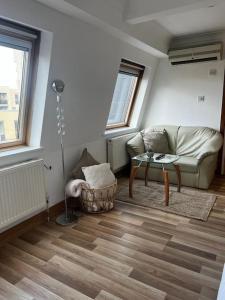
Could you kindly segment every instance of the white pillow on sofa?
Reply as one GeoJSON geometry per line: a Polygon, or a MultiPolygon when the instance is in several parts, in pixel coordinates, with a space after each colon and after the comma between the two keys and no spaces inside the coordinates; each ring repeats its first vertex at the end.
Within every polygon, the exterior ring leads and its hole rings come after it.
{"type": "Polygon", "coordinates": [[[88,167],[82,167],[82,170],[84,174],[85,178],[87,182],[90,186],[92,188],[98,189],[99,188],[104,188],[104,187],[112,185],[115,181],[115,177],[110,168],[110,164],[108,163],[102,163],[102,164],[90,166],[88,167]]]}

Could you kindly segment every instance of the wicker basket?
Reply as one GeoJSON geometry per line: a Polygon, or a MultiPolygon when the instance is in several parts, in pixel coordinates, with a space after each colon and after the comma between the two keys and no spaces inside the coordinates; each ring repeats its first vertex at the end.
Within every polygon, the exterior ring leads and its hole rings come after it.
{"type": "Polygon", "coordinates": [[[114,208],[114,203],[117,190],[117,181],[116,181],[110,186],[109,186],[99,189],[89,189],[83,186],[81,196],[81,204],[84,211],[90,213],[100,213],[109,211],[114,208]]]}

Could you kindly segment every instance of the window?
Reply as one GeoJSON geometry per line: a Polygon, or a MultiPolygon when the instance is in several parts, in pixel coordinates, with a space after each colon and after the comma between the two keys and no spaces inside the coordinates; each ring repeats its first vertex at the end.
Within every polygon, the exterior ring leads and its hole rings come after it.
{"type": "Polygon", "coordinates": [[[121,61],[120,69],[118,75],[113,97],[110,111],[107,123],[107,129],[110,129],[122,127],[129,126],[131,116],[138,90],[144,71],[144,67],[140,65],[124,60],[121,61]]]}
{"type": "Polygon", "coordinates": [[[7,93],[1,93],[0,91],[0,110],[7,110],[8,108],[8,104],[7,93]]]}
{"type": "Polygon", "coordinates": [[[19,133],[18,120],[14,120],[15,133],[17,134],[15,134],[17,139],[19,138],[19,133]]]}
{"type": "Polygon", "coordinates": [[[15,94],[15,104],[18,105],[19,105],[19,95],[17,94],[15,94]]]}
{"type": "Polygon", "coordinates": [[[28,28],[17,24],[6,21],[0,19],[0,101],[0,148],[26,144],[26,134],[28,126],[28,116],[30,103],[31,87],[32,77],[36,54],[36,51],[39,39],[39,33],[34,30],[28,28]]]}
{"type": "Polygon", "coordinates": [[[4,122],[0,121],[0,142],[4,142],[5,140],[5,135],[4,122]]]}
{"type": "Polygon", "coordinates": [[[0,104],[8,104],[7,95],[7,93],[0,93],[0,104]]]}

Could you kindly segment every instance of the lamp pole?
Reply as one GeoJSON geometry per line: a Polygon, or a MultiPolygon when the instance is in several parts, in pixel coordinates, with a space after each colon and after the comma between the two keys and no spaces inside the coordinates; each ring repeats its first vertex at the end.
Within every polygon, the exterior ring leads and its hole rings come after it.
{"type": "Polygon", "coordinates": [[[64,115],[64,111],[62,98],[62,94],[64,90],[65,86],[64,82],[61,80],[54,80],[52,84],[52,89],[56,94],[57,105],[56,109],[57,113],[57,120],[58,134],[60,138],[61,153],[62,167],[63,174],[64,194],[65,208],[65,212],[60,215],[56,218],[56,223],[63,226],[69,225],[73,223],[77,220],[77,216],[71,211],[68,210],[67,197],[66,191],[65,190],[66,182],[65,161],[64,141],[64,137],[66,133],[65,130],[64,115]]]}

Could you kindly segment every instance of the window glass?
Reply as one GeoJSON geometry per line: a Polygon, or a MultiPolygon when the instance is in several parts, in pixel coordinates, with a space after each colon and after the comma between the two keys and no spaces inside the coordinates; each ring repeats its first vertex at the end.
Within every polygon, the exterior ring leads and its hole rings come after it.
{"type": "Polygon", "coordinates": [[[4,122],[2,121],[0,121],[0,142],[4,142],[5,140],[5,135],[4,122]]]}
{"type": "Polygon", "coordinates": [[[118,75],[114,92],[110,110],[108,119],[107,124],[107,128],[109,129],[117,127],[129,126],[129,123],[132,111],[132,107],[134,103],[135,99],[137,95],[137,91],[144,71],[144,67],[140,66],[134,66],[129,64],[128,62],[124,63],[124,59],[122,61],[118,75]]]}
{"type": "Polygon", "coordinates": [[[19,101],[17,101],[18,105],[16,105],[15,101],[16,97],[22,94],[23,87],[26,80],[24,72],[27,68],[27,57],[28,53],[24,51],[3,46],[0,46],[0,70],[1,68],[0,77],[0,122],[5,124],[4,127],[4,133],[5,137],[4,142],[12,142],[22,138],[22,132],[16,131],[15,126],[15,122],[20,125],[23,120],[24,104],[23,100],[19,105],[19,101]]]}
{"type": "Polygon", "coordinates": [[[122,74],[118,74],[118,76],[114,93],[112,102],[108,121],[108,125],[113,124],[122,123],[126,123],[127,115],[129,111],[129,107],[131,103],[131,100],[133,96],[137,82],[137,77],[131,76],[133,75],[122,74]]]}
{"type": "Polygon", "coordinates": [[[0,19],[0,98],[0,119],[1,129],[0,148],[18,145],[26,143],[26,134],[28,127],[28,118],[30,102],[30,97],[32,77],[32,73],[35,57],[36,48],[39,34],[38,32],[32,29],[10,22],[0,19]]]}

